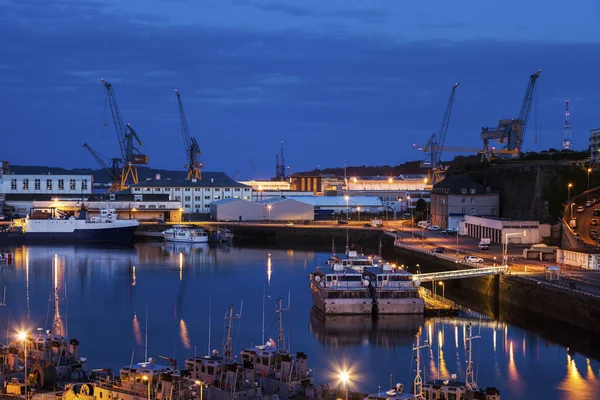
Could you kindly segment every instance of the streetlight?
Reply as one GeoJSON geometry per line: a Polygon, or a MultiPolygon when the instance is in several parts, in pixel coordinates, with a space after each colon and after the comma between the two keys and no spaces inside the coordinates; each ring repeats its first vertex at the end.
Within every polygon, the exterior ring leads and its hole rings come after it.
{"type": "Polygon", "coordinates": [[[357,207],[358,216],[358,220],[360,223],[360,206],[357,207]]]}
{"type": "Polygon", "coordinates": [[[414,208],[410,207],[410,195],[407,195],[407,202],[408,206],[411,210],[411,238],[414,239],[414,224],[413,209],[414,208]]]}
{"type": "Polygon", "coordinates": [[[196,380],[195,383],[198,387],[199,385],[199,400],[202,400],[203,398],[203,393],[204,383],[198,380],[196,380]]]}
{"type": "Polygon", "coordinates": [[[347,225],[349,221],[349,208],[348,204],[349,200],[349,196],[345,195],[344,198],[346,202],[346,220],[347,225]]]}
{"type": "Polygon", "coordinates": [[[442,297],[445,298],[445,286],[443,282],[439,280],[438,285],[442,287],[442,297]]]}
{"type": "Polygon", "coordinates": [[[588,168],[587,171],[587,199],[589,202],[590,188],[590,174],[592,170],[592,168],[588,168]]]}
{"type": "Polygon", "coordinates": [[[27,400],[27,346],[27,341],[26,341],[28,334],[28,332],[24,331],[22,331],[18,333],[17,338],[22,342],[24,351],[24,373],[25,393],[25,397],[27,400]]]}
{"type": "Polygon", "coordinates": [[[570,218],[574,217],[573,216],[573,214],[572,207],[573,209],[570,199],[570,191],[573,185],[572,183],[568,183],[567,188],[568,186],[568,196],[567,200],[570,205],[570,210],[571,208],[570,214],[570,218]]]}
{"type": "Polygon", "coordinates": [[[507,266],[507,262],[508,258],[507,256],[508,246],[508,241],[510,236],[516,236],[521,235],[525,237],[526,235],[526,230],[523,230],[523,232],[509,233],[505,234],[505,239],[503,255],[503,265],[507,266]]]}
{"type": "Polygon", "coordinates": [[[146,375],[145,374],[142,378],[143,380],[148,382],[148,389],[147,387],[148,393],[148,400],[150,400],[151,394],[151,386],[150,388],[151,382],[151,378],[150,378],[146,375]]]}
{"type": "Polygon", "coordinates": [[[267,206],[268,210],[269,217],[268,220],[268,224],[270,224],[270,220],[272,205],[270,204],[267,206]]]}
{"type": "Polygon", "coordinates": [[[340,372],[339,378],[346,388],[346,400],[348,400],[349,383],[350,379],[350,375],[348,371],[344,370],[340,372]]]}
{"type": "Polygon", "coordinates": [[[459,252],[459,236],[460,226],[460,222],[464,222],[464,220],[459,220],[457,221],[456,240],[456,254],[458,258],[459,252]]]}
{"type": "Polygon", "coordinates": [[[393,181],[393,179],[391,176],[388,180],[389,186],[390,192],[391,190],[391,185],[393,181]]]}

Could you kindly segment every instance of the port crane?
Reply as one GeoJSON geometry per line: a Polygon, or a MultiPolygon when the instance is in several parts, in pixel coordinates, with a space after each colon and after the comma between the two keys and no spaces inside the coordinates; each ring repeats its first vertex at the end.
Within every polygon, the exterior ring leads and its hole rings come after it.
{"type": "Polygon", "coordinates": [[[102,78],[101,81],[107,92],[107,98],[110,108],[118,139],[122,157],[120,162],[122,163],[121,179],[120,184],[121,188],[127,187],[130,182],[134,184],[138,184],[138,176],[137,165],[144,165],[148,164],[148,156],[141,153],[134,145],[134,139],[140,147],[142,143],[136,131],[132,128],[130,124],[125,124],[121,115],[115,95],[111,84],[107,82],[102,78]]]}
{"type": "Polygon", "coordinates": [[[177,89],[175,89],[178,102],[180,117],[181,129],[184,140],[187,162],[185,166],[188,170],[187,178],[201,180],[201,169],[205,166],[200,160],[201,151],[195,138],[190,136],[188,128],[187,122],[182,103],[181,96],[177,89]]]}
{"type": "Polygon", "coordinates": [[[249,161],[252,167],[254,174],[254,179],[258,179],[258,173],[253,161],[251,157],[249,155],[249,161]]]}
{"type": "Polygon", "coordinates": [[[86,148],[98,163],[100,166],[108,172],[109,178],[111,185],[108,192],[116,192],[122,190],[123,188],[121,185],[121,179],[119,173],[119,165],[122,159],[118,158],[112,158],[110,168],[99,155],[96,151],[95,151],[86,143],[84,143],[83,147],[86,148]]]}
{"type": "Polygon", "coordinates": [[[452,88],[445,112],[441,128],[438,134],[433,133],[425,146],[413,146],[418,149],[424,151],[426,154],[421,167],[429,167],[430,169],[428,173],[427,183],[432,185],[438,182],[443,171],[441,159],[442,152],[446,149],[444,145],[449,125],[456,90],[460,83],[455,83],[452,88]]]}
{"type": "Polygon", "coordinates": [[[540,69],[530,76],[528,84],[518,117],[515,119],[501,119],[497,127],[483,127],[481,133],[481,137],[484,149],[483,156],[489,159],[492,154],[489,148],[489,140],[497,140],[499,144],[503,144],[503,149],[515,157],[521,152],[527,125],[533,102],[535,85],[541,73],[540,69]]]}

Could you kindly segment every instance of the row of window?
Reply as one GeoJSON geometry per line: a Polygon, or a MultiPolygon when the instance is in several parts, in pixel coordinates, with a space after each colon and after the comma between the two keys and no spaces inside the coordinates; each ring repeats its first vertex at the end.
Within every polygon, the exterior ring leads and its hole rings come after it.
{"type": "MultiPolygon", "coordinates": [[[[491,215],[496,215],[496,208],[491,208],[491,215]]],[[[470,208],[470,210],[469,214],[474,215],[475,213],[475,208],[470,208]]],[[[467,214],[467,208],[462,208],[462,214],[467,214]]]]}
{"type": "Polygon", "coordinates": [[[468,191],[469,193],[470,194],[476,194],[476,188],[461,188],[461,194],[467,194],[468,191]]]}
{"type": "MultiPolygon", "coordinates": [[[[76,179],[69,179],[69,190],[74,191],[76,190],[76,179]]],[[[34,181],[34,190],[41,190],[41,179],[36,178],[34,181]]],[[[29,179],[22,179],[22,190],[29,190],[29,179]]],[[[46,190],[53,190],[53,179],[46,179],[46,190]]],[[[58,179],[58,185],[57,183],[58,190],[64,190],[65,184],[65,179],[58,179]]],[[[88,181],[89,180],[85,179],[81,181],[81,190],[88,190],[88,181]]],[[[11,190],[17,190],[17,179],[11,179],[11,190]]]]}
{"type": "MultiPolygon", "coordinates": [[[[184,188],[186,189],[178,188],[154,188],[155,193],[156,192],[167,191],[167,192],[172,190],[175,191],[180,191],[184,190],[186,192],[190,192],[192,188],[184,188]]],[[[194,188],[194,191],[199,192],[197,191],[204,190],[209,190],[213,189],[215,191],[221,191],[221,188],[194,188]]],[[[135,188],[134,191],[139,192],[143,190],[147,192],[152,191],[152,188],[135,188]]],[[[230,192],[232,188],[223,188],[224,193],[225,192],[230,192]]],[[[240,192],[242,188],[233,188],[234,193],[235,192],[240,192]]],[[[243,191],[246,192],[250,191],[250,188],[244,188],[243,191]]]]}

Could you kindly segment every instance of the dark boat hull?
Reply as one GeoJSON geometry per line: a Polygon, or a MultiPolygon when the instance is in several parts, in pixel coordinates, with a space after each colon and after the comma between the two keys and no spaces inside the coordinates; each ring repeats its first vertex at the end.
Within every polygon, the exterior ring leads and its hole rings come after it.
{"type": "Polygon", "coordinates": [[[60,242],[83,243],[129,243],[137,226],[130,226],[124,227],[101,229],[76,229],[72,232],[35,232],[31,233],[25,232],[24,237],[25,241],[32,242],[60,242]]]}

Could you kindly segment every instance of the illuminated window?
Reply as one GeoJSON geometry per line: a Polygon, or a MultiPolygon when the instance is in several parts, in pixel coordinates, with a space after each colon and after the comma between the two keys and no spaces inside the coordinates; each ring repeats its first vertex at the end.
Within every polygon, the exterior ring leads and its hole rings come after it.
{"type": "Polygon", "coordinates": [[[24,179],[23,182],[22,186],[23,190],[28,190],[29,186],[29,181],[28,179],[24,179]]]}
{"type": "Polygon", "coordinates": [[[52,179],[47,179],[46,182],[46,190],[52,190],[52,179]]]}
{"type": "Polygon", "coordinates": [[[75,191],[76,189],[76,180],[74,179],[70,179],[70,186],[69,186],[71,191],[75,191]]]}
{"type": "Polygon", "coordinates": [[[63,179],[59,179],[58,182],[58,190],[64,190],[64,181],[63,179]]]}

